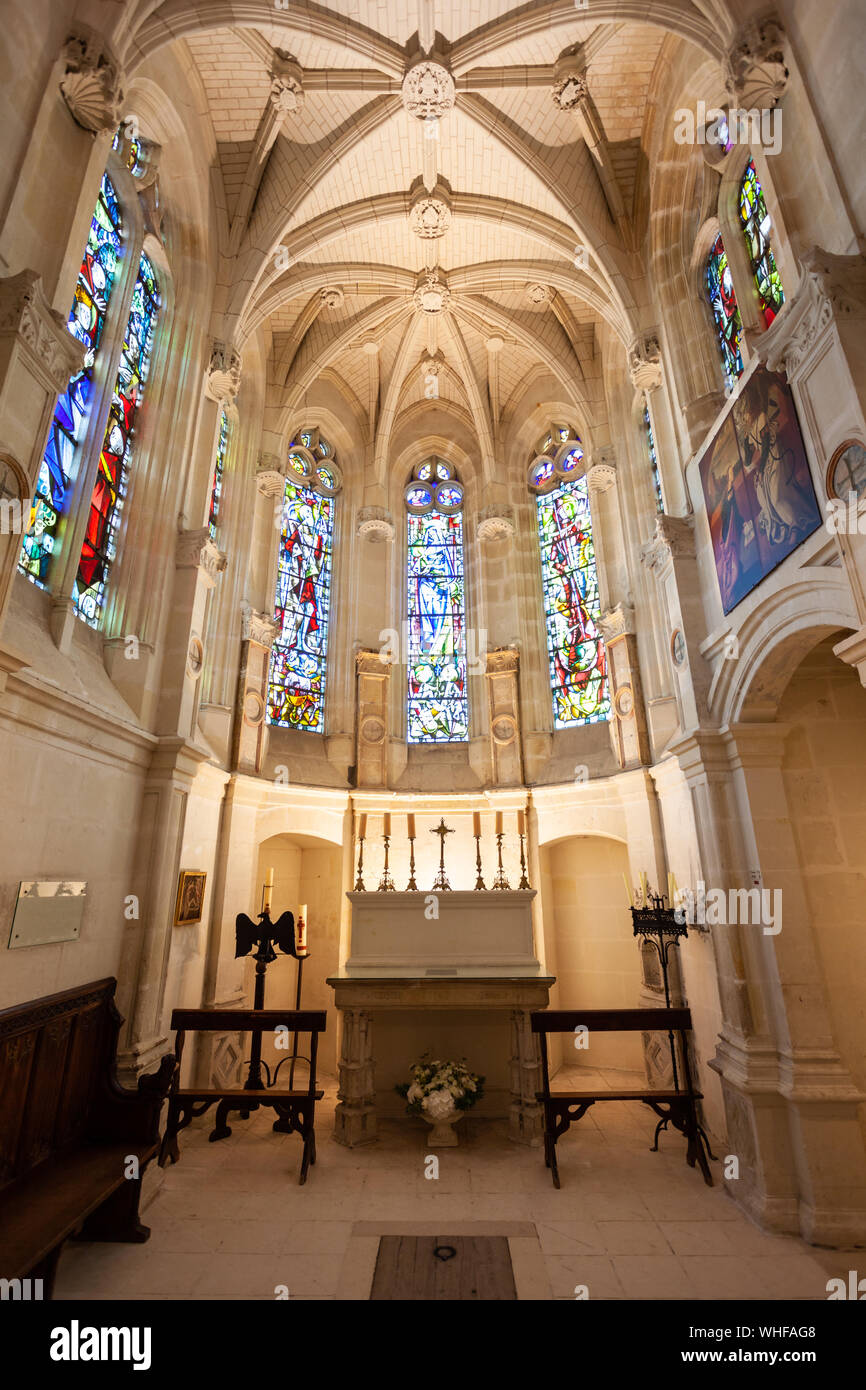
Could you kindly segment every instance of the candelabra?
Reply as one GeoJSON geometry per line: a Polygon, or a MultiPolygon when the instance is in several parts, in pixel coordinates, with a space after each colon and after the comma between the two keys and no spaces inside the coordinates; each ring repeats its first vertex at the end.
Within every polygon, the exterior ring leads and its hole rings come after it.
{"type": "MultiPolygon", "coordinates": [[[[658,955],[661,968],[666,1008],[671,1008],[668,967],[671,948],[677,945],[679,939],[687,936],[687,927],[684,921],[678,921],[675,909],[669,904],[666,896],[652,893],[646,882],[646,878],[642,875],[642,889],[637,898],[638,906],[632,905],[633,934],[654,947],[658,955]]],[[[674,1089],[679,1090],[677,1063],[673,1031],[668,1033],[672,1062],[674,1089]]]]}
{"type": "Polygon", "coordinates": [[[354,891],[358,892],[362,892],[366,891],[362,875],[364,846],[364,836],[362,832],[359,836],[359,853],[357,875],[354,891]]]}
{"type": "Polygon", "coordinates": [[[475,891],[486,891],[482,875],[482,863],[480,849],[480,832],[476,832],[474,836],[476,843],[476,859],[477,875],[475,887],[475,891]]]}
{"type": "Polygon", "coordinates": [[[524,846],[525,835],[521,830],[520,835],[520,856],[521,878],[518,886],[520,890],[528,890],[530,886],[526,870],[526,864],[524,846]]]}
{"type": "Polygon", "coordinates": [[[415,876],[415,865],[414,848],[415,834],[409,834],[410,852],[410,876],[406,891],[418,891],[415,876]]]}
{"type": "Polygon", "coordinates": [[[502,860],[502,842],[504,838],[504,833],[500,831],[496,833],[498,860],[498,867],[492,883],[492,889],[497,890],[510,891],[510,884],[504,870],[502,860]]]}
{"type": "Polygon", "coordinates": [[[396,887],[392,876],[389,870],[389,852],[390,834],[383,835],[385,849],[384,860],[384,869],[378,885],[378,891],[396,891],[396,887]]]}
{"type": "MultiPolygon", "coordinates": [[[[258,1011],[264,1008],[266,970],[268,965],[277,959],[274,944],[285,954],[297,957],[294,927],[294,915],[285,911],[274,924],[270,919],[269,896],[256,924],[244,912],[236,916],[236,959],[245,956],[257,947],[253,957],[256,963],[254,989],[254,1009],[258,1011]]],[[[263,1090],[262,1067],[267,1074],[267,1086],[273,1085],[268,1064],[261,1058],[262,1034],[258,1032],[252,1034],[248,1076],[244,1086],[245,1090],[263,1090]]],[[[249,1110],[258,1108],[257,1103],[251,1103],[249,1110]]],[[[245,1119],[249,1111],[241,1112],[245,1119]]]]}

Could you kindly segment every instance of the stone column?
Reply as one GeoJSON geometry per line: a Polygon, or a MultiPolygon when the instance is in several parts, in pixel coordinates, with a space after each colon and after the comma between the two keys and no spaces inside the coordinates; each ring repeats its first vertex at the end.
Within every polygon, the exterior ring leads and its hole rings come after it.
{"type": "Polygon", "coordinates": [[[51,308],[45,296],[40,278],[33,270],[25,270],[15,276],[0,279],[0,483],[0,629],[8,605],[39,470],[58,394],[67,386],[71,374],[83,364],[84,346],[71,336],[61,315],[51,308]]]}
{"type": "Polygon", "coordinates": [[[688,512],[688,504],[682,471],[679,465],[679,451],[667,392],[663,388],[663,373],[659,338],[655,329],[639,335],[632,343],[628,353],[628,368],[634,390],[643,394],[648,411],[659,463],[665,512],[678,515],[688,512]]]}
{"type": "Polygon", "coordinates": [[[620,603],[616,608],[602,615],[600,624],[606,647],[612,711],[610,727],[613,748],[621,769],[650,764],[651,758],[648,733],[639,665],[633,608],[620,603]]]}
{"type": "Polygon", "coordinates": [[[379,652],[362,650],[356,653],[357,689],[356,780],[357,788],[387,787],[389,687],[391,667],[379,652]]]}
{"type": "Polygon", "coordinates": [[[511,647],[486,652],[486,676],[490,738],[490,751],[493,773],[493,784],[499,786],[523,786],[522,749],[519,697],[519,652],[511,647]]]}
{"type": "Polygon", "coordinates": [[[377,1135],[372,1038],[372,1016],[363,1009],[343,1008],[342,1050],[339,1065],[339,1079],[338,1102],[335,1113],[334,1137],[338,1143],[350,1148],[376,1139],[377,1135]]]}
{"type": "Polygon", "coordinates": [[[204,658],[203,634],[208,597],[227,562],[209,536],[207,527],[180,533],[177,545],[174,583],[165,638],[160,700],[157,713],[159,731],[192,738],[196,725],[199,684],[204,658]]]}
{"type": "Polygon", "coordinates": [[[517,1009],[511,1011],[511,1099],[509,1111],[509,1139],[535,1147],[542,1143],[544,1125],[542,1108],[536,1097],[543,1084],[543,1080],[538,1039],[531,1029],[531,1010],[517,1009]]]}
{"type": "Polygon", "coordinates": [[[264,614],[256,612],[248,604],[242,607],[242,645],[237,699],[232,744],[232,766],[235,771],[257,775],[261,774],[267,747],[268,728],[266,719],[271,651],[276,633],[276,623],[264,614]]]}

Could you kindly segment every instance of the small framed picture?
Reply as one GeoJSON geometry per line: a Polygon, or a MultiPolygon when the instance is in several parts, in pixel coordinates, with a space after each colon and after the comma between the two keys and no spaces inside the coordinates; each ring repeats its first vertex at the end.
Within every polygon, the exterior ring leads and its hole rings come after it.
{"type": "Polygon", "coordinates": [[[178,926],[195,924],[201,921],[206,879],[206,871],[181,870],[179,881],[174,924],[178,926]]]}

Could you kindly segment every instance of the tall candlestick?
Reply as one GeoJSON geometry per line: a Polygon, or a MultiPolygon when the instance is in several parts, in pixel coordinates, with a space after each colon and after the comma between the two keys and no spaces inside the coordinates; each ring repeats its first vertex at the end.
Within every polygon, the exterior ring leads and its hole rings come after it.
{"type": "Polygon", "coordinates": [[[476,844],[476,878],[475,891],[485,891],[485,886],[482,875],[482,864],[480,850],[481,824],[481,817],[479,812],[473,812],[473,831],[476,844]]]}
{"type": "Polygon", "coordinates": [[[366,823],[367,818],[366,814],[362,814],[360,818],[359,833],[359,852],[356,883],[355,881],[354,891],[358,892],[362,892],[366,891],[363,879],[363,858],[366,823]]]}
{"type": "Polygon", "coordinates": [[[414,852],[415,830],[415,817],[412,812],[407,815],[407,823],[408,835],[410,846],[410,874],[406,891],[417,891],[417,884],[415,876],[415,861],[414,852]]]}

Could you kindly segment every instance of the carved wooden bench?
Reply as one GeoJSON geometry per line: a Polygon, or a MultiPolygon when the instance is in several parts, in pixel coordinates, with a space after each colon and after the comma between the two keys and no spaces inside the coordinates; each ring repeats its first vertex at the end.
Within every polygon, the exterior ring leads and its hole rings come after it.
{"type": "Polygon", "coordinates": [[[650,1108],[659,1118],[651,1151],[658,1151],[659,1132],[670,1124],[687,1138],[686,1162],[693,1167],[698,1164],[707,1184],[714,1185],[706,1156],[714,1158],[705,1132],[698,1119],[697,1103],[703,1096],[693,1088],[685,1035],[693,1029],[689,1008],[637,1009],[565,1011],[548,1010],[532,1012],[531,1030],[539,1035],[543,1073],[543,1090],[536,1095],[543,1105],[545,1165],[550,1168],[554,1186],[559,1190],[560,1182],[556,1157],[556,1144],[572,1123],[579,1121],[593,1104],[609,1101],[636,1101],[650,1108]],[[550,1091],[547,1033],[571,1033],[584,1028],[589,1031],[626,1032],[665,1031],[680,1038],[680,1061],[684,1084],[672,1090],[633,1089],[616,1091],[604,1089],[550,1091]]]}
{"type": "Polygon", "coordinates": [[[326,1011],[254,1010],[182,1010],[172,1012],[171,1026],[176,1032],[175,1053],[177,1068],[169,1097],[168,1117],[158,1160],[160,1166],[179,1161],[178,1132],[213,1105],[217,1105],[214,1128],[209,1137],[212,1142],[228,1137],[232,1132],[226,1121],[230,1112],[237,1111],[244,1117],[261,1105],[273,1107],[279,1117],[273,1124],[274,1130],[285,1133],[297,1132],[304,1139],[299,1184],[305,1184],[309,1166],[315,1163],[315,1103],[323,1097],[323,1089],[316,1089],[317,1035],[326,1030],[326,1011]],[[263,1034],[283,1028],[289,1033],[310,1033],[309,1083],[307,1089],[224,1089],[180,1086],[180,1070],[186,1031],[223,1031],[228,1027],[233,1031],[263,1034]]]}
{"type": "Polygon", "coordinates": [[[88,1240],[144,1242],[150,1230],[139,1222],[138,1210],[143,1172],[157,1151],[160,1110],[176,1065],[172,1055],[165,1055],[157,1073],[140,1078],[137,1091],[119,1085],[116,1074],[116,1051],[121,1019],[114,1005],[115,979],[106,979],[0,1011],[0,1279],[41,1278],[43,1296],[50,1298],[63,1241],[75,1235],[88,1240]]]}

